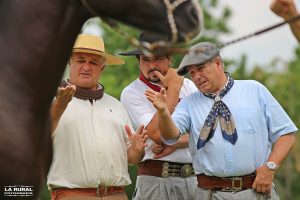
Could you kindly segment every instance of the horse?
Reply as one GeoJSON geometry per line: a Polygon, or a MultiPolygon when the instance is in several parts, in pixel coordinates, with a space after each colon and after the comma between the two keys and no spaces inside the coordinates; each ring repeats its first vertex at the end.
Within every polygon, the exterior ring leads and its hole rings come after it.
{"type": "Polygon", "coordinates": [[[192,37],[199,33],[201,22],[199,15],[199,5],[193,0],[162,0],[60,0],[43,1],[29,0],[2,0],[0,4],[0,65],[1,69],[0,78],[0,164],[1,168],[0,175],[1,191],[7,186],[29,186],[33,188],[33,198],[37,197],[45,179],[51,163],[52,153],[52,143],[50,131],[49,109],[57,88],[61,80],[67,62],[71,53],[73,44],[85,21],[96,14],[101,17],[117,20],[132,26],[166,35],[170,38],[174,37],[182,42],[187,36],[192,37]]]}

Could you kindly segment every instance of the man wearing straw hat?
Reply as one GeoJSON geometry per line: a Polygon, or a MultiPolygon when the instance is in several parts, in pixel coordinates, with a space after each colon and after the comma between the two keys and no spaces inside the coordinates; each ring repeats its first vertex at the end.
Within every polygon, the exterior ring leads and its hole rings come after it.
{"type": "Polygon", "coordinates": [[[146,95],[156,108],[160,130],[164,138],[171,142],[180,138],[181,133],[189,132],[190,136],[189,148],[192,153],[194,169],[198,179],[197,199],[209,200],[220,199],[251,200],[264,199],[279,200],[273,182],[274,176],[280,164],[288,154],[295,141],[295,133],[298,129],[266,87],[254,80],[234,80],[229,74],[225,72],[223,62],[216,45],[208,42],[194,44],[189,53],[185,55],[177,71],[179,75],[189,74],[199,91],[187,97],[182,99],[171,116],[166,105],[166,92],[163,88],[160,92],[147,91],[146,95]]]}
{"type": "Polygon", "coordinates": [[[102,38],[90,35],[80,34],[76,40],[70,60],[70,79],[63,81],[57,92],[56,97],[52,104],[51,111],[52,132],[54,153],[47,184],[51,192],[51,198],[68,200],[79,199],[92,200],[100,197],[104,200],[128,200],[123,187],[131,183],[128,171],[128,163],[135,164],[139,162],[143,155],[147,137],[142,126],[135,135],[131,133],[131,123],[125,110],[119,101],[103,92],[105,88],[98,81],[104,69],[105,65],[115,65],[124,64],[123,60],[115,56],[105,53],[104,44],[102,38]]]}
{"type": "MultiPolygon", "coordinates": [[[[149,138],[147,142],[148,146],[145,151],[145,155],[142,161],[138,166],[138,175],[136,185],[136,189],[133,200],[155,200],[159,199],[166,200],[192,200],[196,187],[196,179],[192,169],[192,160],[188,148],[188,135],[184,136],[179,142],[174,145],[167,145],[162,142],[157,125],[157,121],[156,110],[146,98],[144,94],[146,90],[150,88],[158,92],[162,88],[167,88],[169,97],[168,106],[171,113],[179,101],[179,99],[196,91],[195,85],[189,80],[178,76],[175,69],[171,68],[172,55],[167,55],[161,52],[148,53],[141,47],[133,51],[120,54],[127,56],[135,56],[138,60],[140,72],[140,76],[123,90],[121,96],[121,101],[129,114],[134,127],[145,125],[149,138]]],[[[166,38],[162,36],[153,34],[148,32],[141,32],[139,39],[141,43],[155,43],[166,42],[166,38]]]]}

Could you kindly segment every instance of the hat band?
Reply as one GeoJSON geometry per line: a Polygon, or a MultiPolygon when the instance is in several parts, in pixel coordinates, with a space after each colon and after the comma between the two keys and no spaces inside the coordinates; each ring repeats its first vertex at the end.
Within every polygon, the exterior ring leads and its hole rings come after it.
{"type": "Polygon", "coordinates": [[[80,50],[87,51],[91,51],[97,53],[105,53],[105,52],[98,50],[89,48],[85,48],[79,47],[81,48],[73,48],[73,51],[80,50]]]}

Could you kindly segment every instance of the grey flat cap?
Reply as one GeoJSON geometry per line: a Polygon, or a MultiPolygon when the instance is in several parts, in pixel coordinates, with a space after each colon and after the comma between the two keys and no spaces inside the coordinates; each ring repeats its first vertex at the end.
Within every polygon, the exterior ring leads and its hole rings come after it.
{"type": "Polygon", "coordinates": [[[180,64],[178,68],[177,74],[182,76],[186,74],[187,72],[187,67],[194,64],[199,65],[204,63],[208,61],[218,55],[220,51],[215,44],[208,42],[203,42],[192,46],[190,49],[189,53],[185,55],[180,64]]]}

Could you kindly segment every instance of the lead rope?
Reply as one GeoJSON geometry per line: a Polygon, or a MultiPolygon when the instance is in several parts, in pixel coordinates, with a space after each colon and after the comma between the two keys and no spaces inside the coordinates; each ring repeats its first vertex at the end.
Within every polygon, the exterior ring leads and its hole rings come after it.
{"type": "MultiPolygon", "coordinates": [[[[230,45],[233,44],[243,41],[267,32],[277,28],[284,25],[288,23],[291,23],[295,21],[300,19],[300,15],[298,15],[289,19],[278,23],[268,27],[262,29],[255,32],[238,38],[228,42],[218,45],[218,46],[220,49],[230,45]]],[[[170,47],[168,50],[168,52],[178,54],[185,54],[191,52],[188,48],[174,48],[170,47]]],[[[195,49],[194,48],[193,53],[200,53],[204,50],[200,49],[195,49]]]]}
{"type": "MultiPolygon", "coordinates": [[[[185,47],[181,48],[172,47],[169,43],[161,41],[152,43],[143,42],[139,42],[135,37],[130,36],[120,29],[118,25],[109,20],[104,20],[111,28],[120,34],[131,44],[136,47],[140,47],[144,51],[145,55],[151,55],[153,50],[157,50],[169,54],[185,54],[189,52],[189,48],[185,47]]],[[[176,24],[174,18],[174,10],[181,4],[188,0],[177,0],[172,3],[168,0],[163,0],[167,10],[167,16],[171,32],[172,37],[171,44],[175,43],[178,38],[178,32],[176,24]]],[[[291,23],[295,21],[300,19],[300,15],[298,15],[282,22],[278,23],[266,28],[262,29],[250,34],[246,35],[225,43],[218,45],[220,49],[221,48],[240,42],[259,35],[267,32],[277,28],[288,23],[291,23]]],[[[99,17],[95,10],[89,5],[88,0],[80,0],[82,4],[91,15],[99,17]]],[[[202,49],[195,49],[193,53],[202,52],[202,49]]]]}
{"type": "Polygon", "coordinates": [[[295,16],[287,20],[273,25],[263,29],[259,30],[255,32],[241,37],[225,43],[218,46],[221,48],[223,48],[229,45],[245,40],[255,36],[257,36],[263,33],[270,31],[279,27],[285,24],[294,22],[295,21],[300,19],[300,15],[295,16]]]}
{"type": "MultiPolygon", "coordinates": [[[[238,38],[228,42],[218,45],[218,46],[220,49],[230,45],[233,44],[243,41],[267,32],[277,28],[284,25],[288,23],[291,23],[295,21],[300,19],[300,15],[298,15],[289,19],[278,23],[268,27],[262,29],[255,32],[238,38]]],[[[186,54],[190,52],[195,53],[201,53],[203,50],[201,48],[197,49],[192,50],[194,51],[188,50],[190,49],[186,47],[180,48],[176,48],[168,46],[163,46],[160,48],[165,48],[165,52],[166,51],[170,54],[186,54]]]]}

